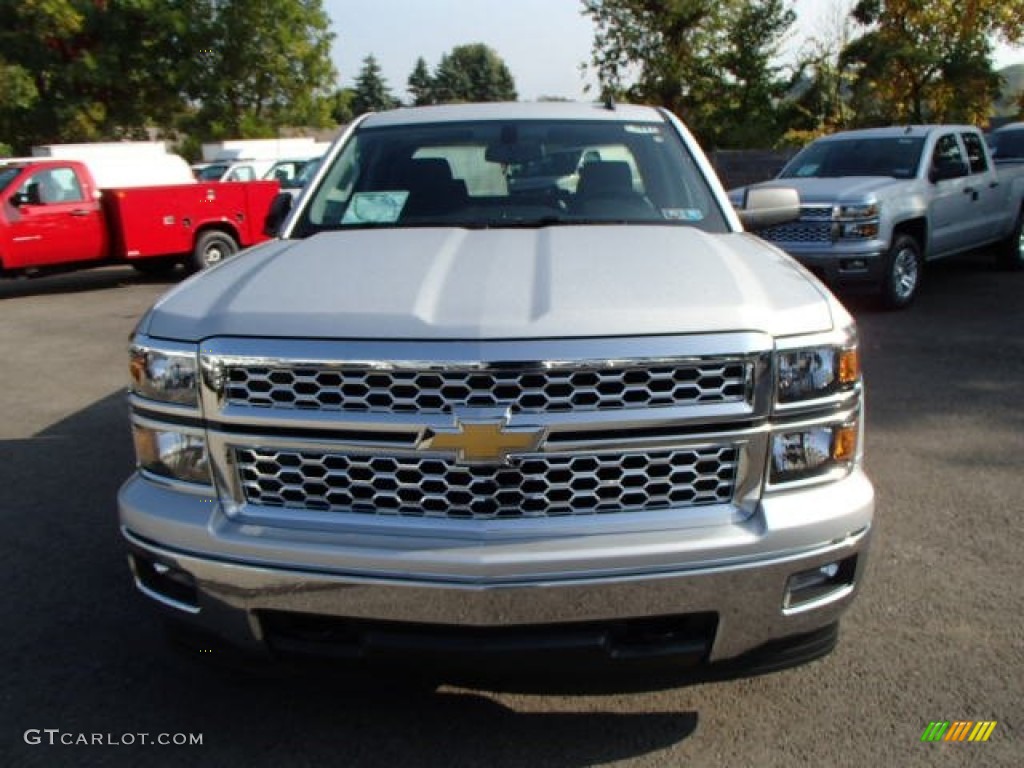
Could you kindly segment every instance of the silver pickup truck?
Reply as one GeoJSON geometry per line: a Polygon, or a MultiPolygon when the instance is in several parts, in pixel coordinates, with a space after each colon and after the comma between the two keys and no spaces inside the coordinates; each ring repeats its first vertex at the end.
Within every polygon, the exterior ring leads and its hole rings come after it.
{"type": "MultiPolygon", "coordinates": [[[[1000,261],[1010,269],[1024,268],[1024,241],[1022,235],[1024,200],[1024,166],[995,167],[982,134],[971,126],[937,125],[883,128],[840,133],[817,140],[798,153],[775,180],[757,187],[783,186],[799,190],[803,211],[799,221],[761,229],[758,234],[791,254],[834,287],[872,290],[889,308],[903,308],[911,303],[919,290],[924,262],[993,244],[1000,245],[1000,261]]],[[[733,203],[742,206],[743,189],[731,192],[733,203]]]]}
{"type": "MultiPolygon", "coordinates": [[[[332,148],[273,241],[228,260],[169,291],[139,322],[130,348],[131,404],[138,468],[119,493],[120,522],[137,588],[178,621],[249,651],[282,655],[325,654],[439,670],[468,664],[476,674],[581,666],[589,679],[638,675],[650,666],[660,674],[764,670],[821,656],[835,644],[838,619],[859,588],[872,528],[873,490],[863,471],[863,393],[854,320],[817,279],[782,252],[747,233],[690,133],[667,111],[623,105],[491,104],[397,110],[357,120],[332,148]],[[591,154],[573,185],[512,182],[546,157],[582,147],[591,154]]],[[[798,199],[790,192],[752,193],[742,220],[761,224],[798,215],[798,199]]]]}

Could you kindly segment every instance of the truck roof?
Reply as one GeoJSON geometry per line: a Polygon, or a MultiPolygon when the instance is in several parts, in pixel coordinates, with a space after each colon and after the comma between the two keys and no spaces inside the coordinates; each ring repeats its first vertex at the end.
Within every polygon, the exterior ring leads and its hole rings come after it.
{"type": "Polygon", "coordinates": [[[852,137],[861,138],[882,138],[907,137],[924,138],[936,131],[942,130],[973,131],[980,132],[976,126],[951,124],[927,124],[923,125],[891,126],[845,131],[823,137],[818,141],[844,140],[852,137]]]}
{"type": "Polygon", "coordinates": [[[30,167],[60,167],[72,164],[87,169],[95,186],[102,189],[111,188],[190,184],[195,182],[192,172],[184,159],[177,155],[152,153],[144,163],[123,158],[104,159],[93,157],[40,157],[0,159],[0,166],[25,168],[30,167]]]}
{"type": "Polygon", "coordinates": [[[0,165],[9,166],[25,167],[31,165],[67,165],[68,162],[80,162],[63,159],[48,157],[15,157],[13,158],[0,158],[0,165]]]}
{"type": "Polygon", "coordinates": [[[623,104],[618,104],[611,107],[598,103],[560,102],[501,102],[495,103],[461,104],[404,108],[368,115],[362,127],[384,127],[446,122],[493,120],[572,120],[662,123],[664,119],[658,110],[652,107],[623,104]]]}

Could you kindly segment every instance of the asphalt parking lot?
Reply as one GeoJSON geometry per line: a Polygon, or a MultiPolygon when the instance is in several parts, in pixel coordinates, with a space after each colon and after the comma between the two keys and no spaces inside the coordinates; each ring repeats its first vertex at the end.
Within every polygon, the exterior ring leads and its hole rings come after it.
{"type": "Polygon", "coordinates": [[[120,267],[0,285],[0,551],[6,585],[0,609],[0,765],[437,766],[743,766],[948,765],[1017,766],[1024,763],[1024,340],[1024,273],[999,273],[983,253],[931,267],[916,306],[894,315],[851,300],[860,324],[868,391],[868,468],[877,490],[877,532],[865,588],[844,621],[839,647],[830,657],[803,667],[753,679],[634,694],[577,696],[498,693],[447,687],[431,690],[350,681],[336,675],[262,676],[223,672],[168,647],[146,603],[133,593],[116,528],[114,494],[133,466],[124,393],[126,341],[138,317],[173,281],[153,282],[120,267]],[[131,744],[49,745],[47,729],[126,742],[125,734],[201,734],[202,745],[174,746],[131,744]],[[934,720],[997,721],[988,743],[921,743],[921,733],[934,720]]]}

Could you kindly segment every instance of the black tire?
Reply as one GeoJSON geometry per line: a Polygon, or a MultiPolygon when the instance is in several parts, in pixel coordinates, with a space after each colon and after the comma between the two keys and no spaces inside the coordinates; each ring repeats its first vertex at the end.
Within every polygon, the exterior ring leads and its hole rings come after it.
{"type": "Polygon", "coordinates": [[[131,262],[132,267],[138,272],[143,275],[150,276],[166,276],[172,273],[179,263],[179,260],[174,258],[149,258],[131,262]]]}
{"type": "Polygon", "coordinates": [[[1013,230],[1010,236],[999,245],[998,263],[1001,268],[1014,271],[1024,270],[1024,211],[1018,214],[1013,230]]]}
{"type": "Polygon", "coordinates": [[[920,245],[914,237],[906,234],[897,234],[885,258],[885,264],[880,291],[880,299],[883,307],[893,310],[904,309],[912,303],[919,291],[923,269],[923,259],[920,245]]]}
{"type": "Polygon", "coordinates": [[[238,251],[238,245],[232,237],[220,231],[212,230],[202,233],[198,239],[191,260],[194,269],[201,270],[218,264],[238,251]]]}

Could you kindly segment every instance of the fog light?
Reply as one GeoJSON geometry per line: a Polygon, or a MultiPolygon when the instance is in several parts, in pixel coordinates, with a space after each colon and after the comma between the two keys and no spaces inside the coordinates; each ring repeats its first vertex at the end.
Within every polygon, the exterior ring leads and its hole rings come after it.
{"type": "Polygon", "coordinates": [[[863,259],[844,259],[840,261],[840,270],[846,272],[859,272],[867,270],[867,261],[863,259]]]}
{"type": "Polygon", "coordinates": [[[856,568],[857,557],[853,556],[844,560],[823,565],[793,574],[788,578],[783,604],[783,609],[791,609],[809,605],[827,598],[840,599],[852,590],[856,568]]]}
{"type": "Polygon", "coordinates": [[[147,596],[163,604],[192,613],[198,612],[198,592],[194,578],[191,574],[163,563],[132,555],[130,561],[137,588],[147,596]]]}

